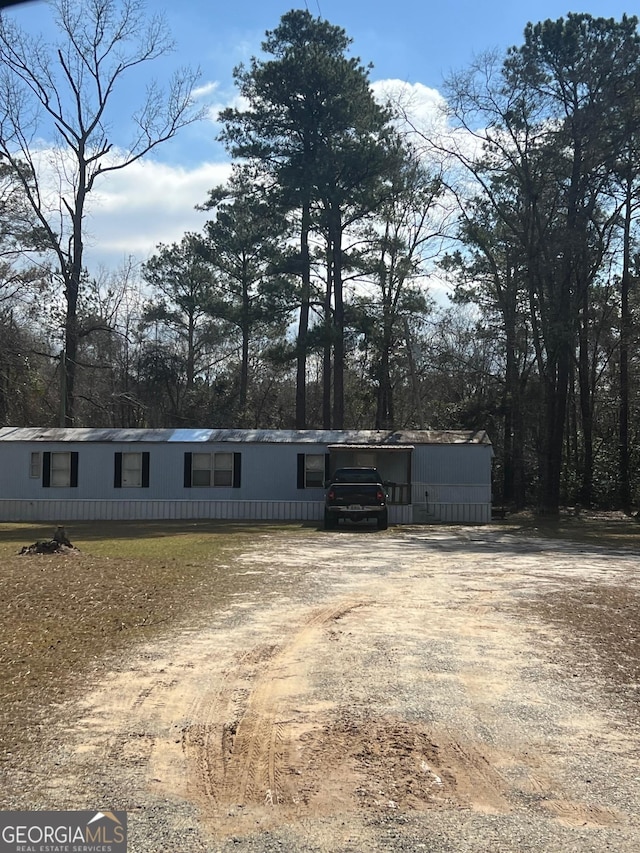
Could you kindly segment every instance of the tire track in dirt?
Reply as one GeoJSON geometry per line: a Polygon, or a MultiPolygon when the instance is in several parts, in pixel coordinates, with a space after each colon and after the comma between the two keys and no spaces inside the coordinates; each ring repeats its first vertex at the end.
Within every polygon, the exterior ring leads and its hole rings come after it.
{"type": "Polygon", "coordinates": [[[186,726],[183,737],[183,748],[187,762],[187,787],[206,814],[211,816],[228,806],[245,805],[277,805],[290,798],[284,777],[290,762],[291,726],[297,714],[290,701],[300,688],[306,665],[304,653],[324,627],[367,603],[361,600],[348,600],[333,603],[313,612],[291,638],[280,645],[257,647],[241,655],[233,667],[228,669],[217,689],[206,694],[193,707],[190,715],[194,721],[186,726]]]}
{"type": "MultiPolygon", "coordinates": [[[[311,849],[385,851],[411,848],[411,826],[425,827],[421,840],[442,835],[446,849],[463,849],[470,824],[486,831],[486,848],[517,850],[525,825],[551,841],[535,849],[569,850],[576,827],[590,852],[601,849],[636,850],[634,804],[638,785],[629,751],[638,737],[619,725],[620,711],[589,703],[567,677],[560,640],[547,625],[523,616],[522,603],[581,575],[573,563],[555,575],[549,555],[509,554],[505,570],[496,570],[496,560],[473,552],[439,553],[425,533],[423,550],[407,555],[406,537],[375,551],[375,571],[358,538],[345,536],[337,569],[334,544],[324,557],[322,580],[314,600],[328,602],[314,609],[291,597],[250,600],[246,619],[210,619],[144,648],[85,697],[76,733],[67,732],[46,790],[51,806],[71,807],[100,798],[132,811],[131,829],[139,851],[199,853],[205,850],[311,849]],[[393,849],[375,833],[405,823],[406,840],[393,849]],[[262,833],[275,845],[260,846],[262,833]]],[[[310,552],[297,540],[282,552],[286,565],[316,566],[318,543],[310,552]]],[[[273,550],[263,549],[258,558],[273,562],[273,550]]]]}
{"type": "Polygon", "coordinates": [[[507,813],[513,810],[507,797],[509,786],[507,781],[491,763],[485,754],[470,743],[464,743],[458,738],[449,736],[440,742],[441,760],[441,770],[446,770],[455,779],[456,795],[459,803],[487,813],[507,813]]]}
{"type": "Polygon", "coordinates": [[[378,805],[381,799],[413,808],[468,808],[494,814],[511,812],[508,782],[476,746],[444,730],[392,719],[358,720],[336,708],[307,720],[295,703],[296,694],[304,692],[305,651],[313,659],[311,647],[322,629],[369,601],[335,602],[314,612],[291,638],[279,646],[257,647],[238,657],[235,667],[229,669],[216,691],[204,696],[191,713],[197,721],[188,727],[183,740],[187,761],[188,788],[202,810],[214,823],[240,808],[282,806],[289,811],[319,814],[337,804],[348,809],[378,805]]]}
{"type": "Polygon", "coordinates": [[[258,645],[239,655],[218,676],[216,689],[206,691],[192,703],[182,727],[181,748],[186,765],[186,782],[187,792],[205,812],[214,811],[220,806],[221,781],[226,777],[228,765],[232,755],[241,708],[245,706],[256,667],[263,665],[279,651],[279,645],[258,645]]]}

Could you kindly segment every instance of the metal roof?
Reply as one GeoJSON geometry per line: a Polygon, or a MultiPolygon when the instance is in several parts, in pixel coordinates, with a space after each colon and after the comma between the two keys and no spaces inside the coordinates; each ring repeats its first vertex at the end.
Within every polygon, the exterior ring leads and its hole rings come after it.
{"type": "Polygon", "coordinates": [[[355,444],[329,444],[326,449],[331,450],[342,451],[349,450],[360,451],[364,450],[381,451],[408,452],[416,448],[414,444],[361,444],[357,443],[355,444]]]}
{"type": "Polygon", "coordinates": [[[386,448],[425,444],[457,444],[490,445],[491,441],[484,430],[477,431],[455,430],[327,430],[219,429],[194,428],[190,429],[150,429],[7,427],[0,427],[0,441],[9,442],[99,442],[190,443],[263,443],[318,444],[380,448],[386,448]]]}

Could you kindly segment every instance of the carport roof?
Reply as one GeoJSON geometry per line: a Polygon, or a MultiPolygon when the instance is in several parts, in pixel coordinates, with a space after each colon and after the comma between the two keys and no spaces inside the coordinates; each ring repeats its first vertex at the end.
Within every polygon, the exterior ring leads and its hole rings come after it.
{"type": "Polygon", "coordinates": [[[385,444],[339,444],[331,444],[327,446],[327,450],[352,450],[357,451],[368,450],[383,451],[404,452],[408,452],[416,448],[413,444],[397,444],[393,445],[385,444]]]}
{"type": "Polygon", "coordinates": [[[315,430],[223,429],[192,428],[182,429],[63,428],[14,427],[1,427],[0,432],[0,442],[82,442],[193,443],[259,443],[320,444],[345,448],[349,446],[360,448],[369,447],[376,449],[409,449],[409,445],[446,444],[490,445],[491,441],[485,431],[447,430],[315,430]]]}

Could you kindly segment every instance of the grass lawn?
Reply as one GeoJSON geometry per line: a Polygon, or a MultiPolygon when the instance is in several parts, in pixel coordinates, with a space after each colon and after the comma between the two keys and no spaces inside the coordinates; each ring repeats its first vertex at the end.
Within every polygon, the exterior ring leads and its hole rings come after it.
{"type": "MultiPolygon", "coordinates": [[[[567,582],[565,590],[542,595],[530,606],[545,622],[553,624],[565,634],[567,646],[574,658],[574,675],[587,677],[604,676],[609,687],[625,697],[637,720],[638,705],[637,700],[640,681],[640,594],[636,577],[630,576],[628,584],[567,582]]],[[[501,526],[514,533],[606,548],[613,564],[617,553],[640,548],[640,524],[637,518],[617,512],[600,513],[584,511],[579,513],[563,512],[556,518],[542,518],[526,513],[512,515],[501,526]]]]}
{"type": "Polygon", "coordinates": [[[227,607],[233,596],[264,582],[264,577],[227,570],[232,557],[275,532],[304,532],[302,525],[238,524],[222,522],[159,522],[145,523],[113,523],[79,522],[65,529],[77,552],[49,555],[19,555],[21,547],[52,538],[56,525],[0,524],[0,725],[0,761],[19,746],[38,745],[40,726],[62,700],[110,654],[120,652],[137,641],[150,639],[159,629],[188,615],[192,619],[200,610],[227,607]]]}
{"type": "Polygon", "coordinates": [[[592,512],[584,511],[577,513],[565,511],[554,517],[541,517],[529,512],[516,513],[499,522],[499,526],[507,531],[532,536],[539,536],[614,548],[640,547],[640,523],[636,517],[628,516],[621,512],[592,512]]]}

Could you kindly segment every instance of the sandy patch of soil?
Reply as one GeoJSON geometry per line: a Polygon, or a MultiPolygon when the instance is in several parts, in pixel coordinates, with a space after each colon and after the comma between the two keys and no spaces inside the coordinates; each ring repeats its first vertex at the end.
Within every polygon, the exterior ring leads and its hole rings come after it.
{"type": "Polygon", "coordinates": [[[624,646],[625,662],[614,674],[605,649],[620,642],[607,634],[606,601],[617,607],[616,637],[636,624],[639,579],[636,554],[511,535],[492,528],[407,528],[378,533],[318,532],[317,537],[271,537],[232,562],[233,572],[265,572],[265,585],[242,592],[231,606],[137,649],[66,708],[67,723],[51,729],[26,802],[62,808],[121,807],[129,812],[131,851],[374,851],[556,851],[637,850],[640,783],[638,779],[637,646],[624,646]],[[279,583],[293,572],[299,575],[298,584],[279,583]],[[599,613],[591,628],[585,613],[599,613]]]}

